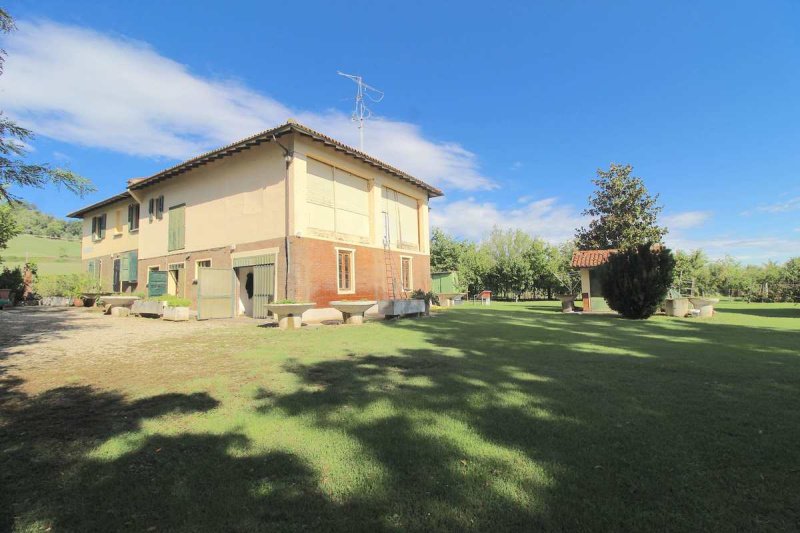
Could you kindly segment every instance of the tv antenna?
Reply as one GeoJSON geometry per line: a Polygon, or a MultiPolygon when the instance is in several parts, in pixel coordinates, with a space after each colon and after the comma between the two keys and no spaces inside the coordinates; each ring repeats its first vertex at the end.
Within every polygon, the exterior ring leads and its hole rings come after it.
{"type": "Polygon", "coordinates": [[[357,84],[357,91],[355,99],[355,106],[350,120],[358,123],[360,150],[364,151],[364,121],[372,116],[371,111],[365,102],[365,97],[372,102],[377,103],[381,101],[384,96],[383,92],[365,83],[362,77],[357,75],[353,75],[337,71],[339,75],[347,78],[357,84]]]}

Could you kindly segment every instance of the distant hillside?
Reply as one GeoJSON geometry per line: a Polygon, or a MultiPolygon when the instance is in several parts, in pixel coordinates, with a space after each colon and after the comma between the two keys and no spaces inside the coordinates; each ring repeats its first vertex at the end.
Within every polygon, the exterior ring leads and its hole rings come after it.
{"type": "Polygon", "coordinates": [[[26,260],[26,254],[29,261],[35,261],[38,265],[40,275],[54,274],[77,273],[81,271],[80,250],[80,241],[74,240],[53,239],[45,237],[24,234],[20,235],[9,241],[7,250],[0,250],[1,267],[12,267],[24,264],[26,260]]]}
{"type": "Polygon", "coordinates": [[[21,233],[63,239],[79,239],[82,231],[82,222],[79,220],[66,220],[41,212],[35,205],[24,202],[13,205],[13,213],[14,219],[21,233]]]}

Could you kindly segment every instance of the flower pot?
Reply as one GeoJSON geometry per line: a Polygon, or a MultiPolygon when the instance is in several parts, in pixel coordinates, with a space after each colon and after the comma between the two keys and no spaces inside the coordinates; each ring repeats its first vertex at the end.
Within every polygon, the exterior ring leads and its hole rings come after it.
{"type": "Polygon", "coordinates": [[[72,300],[72,305],[75,307],[82,307],[84,306],[84,302],[82,298],[78,297],[74,297],[72,300]]]}

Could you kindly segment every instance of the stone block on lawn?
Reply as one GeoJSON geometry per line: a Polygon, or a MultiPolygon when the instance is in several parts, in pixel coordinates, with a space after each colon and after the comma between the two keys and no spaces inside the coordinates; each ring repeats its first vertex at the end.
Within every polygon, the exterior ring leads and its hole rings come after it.
{"type": "Polygon", "coordinates": [[[128,317],[130,314],[130,309],[123,307],[115,307],[110,310],[111,317],[128,317]]]}
{"type": "Polygon", "coordinates": [[[188,307],[165,307],[164,309],[162,319],[170,321],[188,321],[190,315],[188,307]]]}

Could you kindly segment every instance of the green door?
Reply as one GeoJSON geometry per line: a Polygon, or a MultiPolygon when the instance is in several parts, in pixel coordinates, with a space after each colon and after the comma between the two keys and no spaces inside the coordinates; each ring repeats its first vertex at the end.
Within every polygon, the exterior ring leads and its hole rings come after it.
{"type": "Polygon", "coordinates": [[[267,318],[268,312],[266,308],[267,303],[274,301],[275,291],[275,264],[267,264],[253,266],[253,318],[267,318]]]}
{"type": "Polygon", "coordinates": [[[148,275],[148,282],[147,286],[148,290],[148,297],[155,297],[163,295],[167,293],[167,281],[168,271],[150,271],[148,275]]]}

